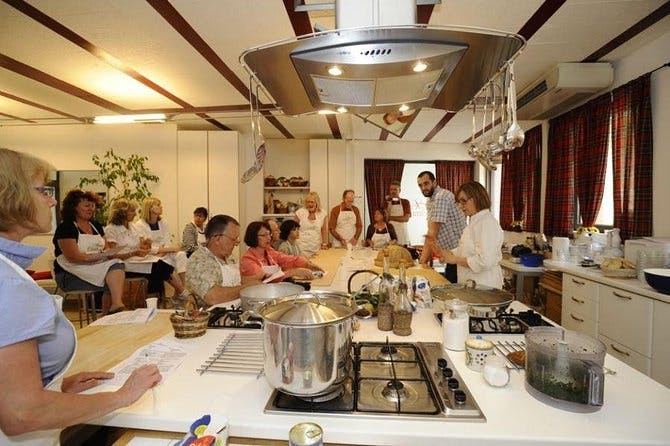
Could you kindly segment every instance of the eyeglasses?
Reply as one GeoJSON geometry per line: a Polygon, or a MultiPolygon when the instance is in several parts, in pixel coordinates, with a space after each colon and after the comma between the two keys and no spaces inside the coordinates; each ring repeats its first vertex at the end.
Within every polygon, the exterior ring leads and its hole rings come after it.
{"type": "Polygon", "coordinates": [[[55,195],[55,187],[51,186],[34,186],[33,188],[39,192],[44,196],[47,198],[53,198],[55,195]]]}
{"type": "Polygon", "coordinates": [[[258,233],[257,236],[260,237],[266,237],[271,236],[271,233],[269,232],[265,233],[258,233]]]}
{"type": "Polygon", "coordinates": [[[211,237],[225,237],[232,241],[236,243],[238,243],[240,240],[239,236],[237,237],[233,237],[228,235],[224,233],[220,233],[222,234],[216,234],[211,237]]]}
{"type": "Polygon", "coordinates": [[[473,197],[459,197],[457,201],[458,201],[459,204],[464,205],[473,197]]]}

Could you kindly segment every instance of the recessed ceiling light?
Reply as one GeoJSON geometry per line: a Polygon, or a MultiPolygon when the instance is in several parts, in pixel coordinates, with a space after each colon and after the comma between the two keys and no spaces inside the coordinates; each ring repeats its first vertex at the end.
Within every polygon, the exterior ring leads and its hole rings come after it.
{"type": "Polygon", "coordinates": [[[321,115],[334,114],[336,114],[336,112],[332,110],[328,109],[319,109],[317,113],[321,115]]]}
{"type": "Polygon", "coordinates": [[[348,111],[347,107],[341,106],[337,108],[338,113],[347,113],[348,111]]]}
{"type": "Polygon", "coordinates": [[[344,72],[337,66],[332,66],[328,69],[328,73],[333,76],[339,76],[344,72]]]}
{"type": "Polygon", "coordinates": [[[402,104],[399,108],[398,110],[401,112],[404,112],[409,110],[409,106],[405,104],[402,104]]]}
{"type": "Polygon", "coordinates": [[[417,61],[413,67],[413,71],[416,72],[422,72],[426,70],[428,66],[427,65],[427,64],[422,61],[417,61]]]}
{"type": "Polygon", "coordinates": [[[115,124],[126,123],[149,122],[166,122],[166,115],[162,113],[157,113],[155,114],[124,115],[115,115],[97,116],[93,118],[93,123],[98,124],[115,124]]]}

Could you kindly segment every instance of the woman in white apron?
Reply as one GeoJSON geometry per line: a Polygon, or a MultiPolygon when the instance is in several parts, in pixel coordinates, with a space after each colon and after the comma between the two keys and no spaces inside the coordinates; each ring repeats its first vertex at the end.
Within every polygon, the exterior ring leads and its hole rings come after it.
{"type": "Polygon", "coordinates": [[[118,259],[112,257],[117,254],[112,250],[104,251],[106,246],[101,226],[92,220],[94,216],[98,199],[94,193],[75,189],[68,192],[63,202],[61,213],[63,219],[56,229],[53,240],[56,259],[54,263],[55,279],[59,287],[65,291],[77,290],[104,291],[102,305],[103,314],[115,313],[124,309],[122,300],[125,275],[123,263],[118,259]]]}
{"type": "Polygon", "coordinates": [[[188,293],[185,288],[185,275],[187,259],[186,253],[181,250],[179,246],[172,244],[172,235],[167,225],[161,217],[163,211],[161,202],[158,198],[152,197],[148,197],[143,201],[142,210],[142,218],[135,222],[134,227],[141,237],[151,240],[151,252],[161,258],[161,260],[174,268],[169,283],[175,288],[176,298],[183,301],[188,298],[188,293]]]}
{"type": "Polygon", "coordinates": [[[359,211],[357,207],[353,205],[354,199],[354,191],[350,190],[345,190],[343,194],[343,199],[342,203],[331,210],[329,221],[329,229],[334,238],[333,242],[333,246],[338,247],[345,247],[349,244],[356,246],[362,230],[362,223],[359,211]]]}
{"type": "Polygon", "coordinates": [[[207,209],[203,207],[199,207],[194,210],[192,222],[187,223],[184,228],[182,236],[182,249],[186,252],[187,258],[200,247],[206,245],[205,229],[205,225],[208,215],[207,209]]]}
{"type": "Polygon", "coordinates": [[[305,196],[304,207],[297,210],[294,219],[300,224],[300,236],[297,241],[297,245],[302,255],[309,257],[313,256],[321,249],[328,249],[328,228],[326,212],[321,208],[319,195],[315,192],[310,192],[305,196]]]}
{"type": "MultiPolygon", "coordinates": [[[[485,188],[477,182],[469,182],[462,185],[456,193],[456,201],[463,212],[469,219],[469,223],[464,230],[457,247],[453,252],[447,249],[441,251],[441,259],[446,263],[456,264],[458,281],[462,283],[471,278],[478,284],[502,289],[503,281],[502,269],[499,264],[502,257],[503,232],[498,222],[490,211],[490,198],[485,188]]],[[[435,245],[436,253],[440,251],[435,245]]]]}
{"type": "Polygon", "coordinates": [[[86,422],[133,403],[160,380],[160,373],[155,365],[145,366],[136,370],[118,391],[79,396],[75,394],[96,386],[100,380],[110,378],[112,374],[101,372],[84,372],[60,380],[75,354],[76,338],[74,329],[62,312],[56,300],[34,282],[24,271],[45,250],[20,243],[27,236],[51,230],[51,208],[55,205],[54,188],[44,185],[49,176],[50,169],[47,164],[32,157],[5,149],[0,150],[0,262],[0,380],[0,444],[41,445],[58,445],[60,428],[86,422]]]}
{"type": "Polygon", "coordinates": [[[370,224],[366,232],[366,239],[365,237],[366,246],[376,249],[380,249],[387,245],[393,240],[397,240],[396,233],[394,229],[394,226],[386,222],[384,218],[384,214],[382,209],[376,209],[373,214],[374,222],[370,224]]]}
{"type": "MultiPolygon", "coordinates": [[[[134,228],[132,222],[136,215],[136,208],[135,204],[126,199],[122,198],[114,201],[111,206],[109,223],[105,228],[105,236],[112,247],[122,247],[118,257],[124,260],[127,277],[144,277],[148,279],[148,293],[162,293],[164,286],[163,282],[167,281],[172,285],[172,278],[174,267],[165,262],[158,256],[151,254],[151,240],[141,237],[134,228]]],[[[178,294],[183,291],[183,285],[179,282],[178,294]]],[[[177,291],[177,282],[173,286],[177,291]]]]}

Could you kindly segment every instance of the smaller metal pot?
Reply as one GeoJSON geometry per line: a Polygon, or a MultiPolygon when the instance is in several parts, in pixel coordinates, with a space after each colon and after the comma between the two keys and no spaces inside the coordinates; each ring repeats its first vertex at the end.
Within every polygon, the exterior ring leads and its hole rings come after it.
{"type": "Polygon", "coordinates": [[[454,284],[439,286],[431,288],[431,292],[433,299],[444,301],[452,299],[459,299],[468,303],[468,316],[482,318],[495,318],[505,311],[505,310],[514,299],[513,295],[502,290],[482,285],[477,285],[474,281],[470,280],[463,284],[454,284]]]}
{"type": "Polygon", "coordinates": [[[304,287],[296,284],[283,282],[282,283],[262,284],[245,288],[240,291],[241,308],[244,310],[258,315],[258,310],[263,303],[278,298],[297,295],[305,291],[304,287]]]}

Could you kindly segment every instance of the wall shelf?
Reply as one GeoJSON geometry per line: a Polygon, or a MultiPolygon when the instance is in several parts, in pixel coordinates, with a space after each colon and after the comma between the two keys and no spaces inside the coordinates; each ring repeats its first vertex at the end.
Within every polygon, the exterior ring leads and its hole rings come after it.
{"type": "Polygon", "coordinates": [[[264,190],[309,190],[310,188],[309,186],[301,187],[291,187],[293,186],[287,187],[282,187],[276,186],[270,187],[266,186],[265,188],[264,186],[264,190]]]}

